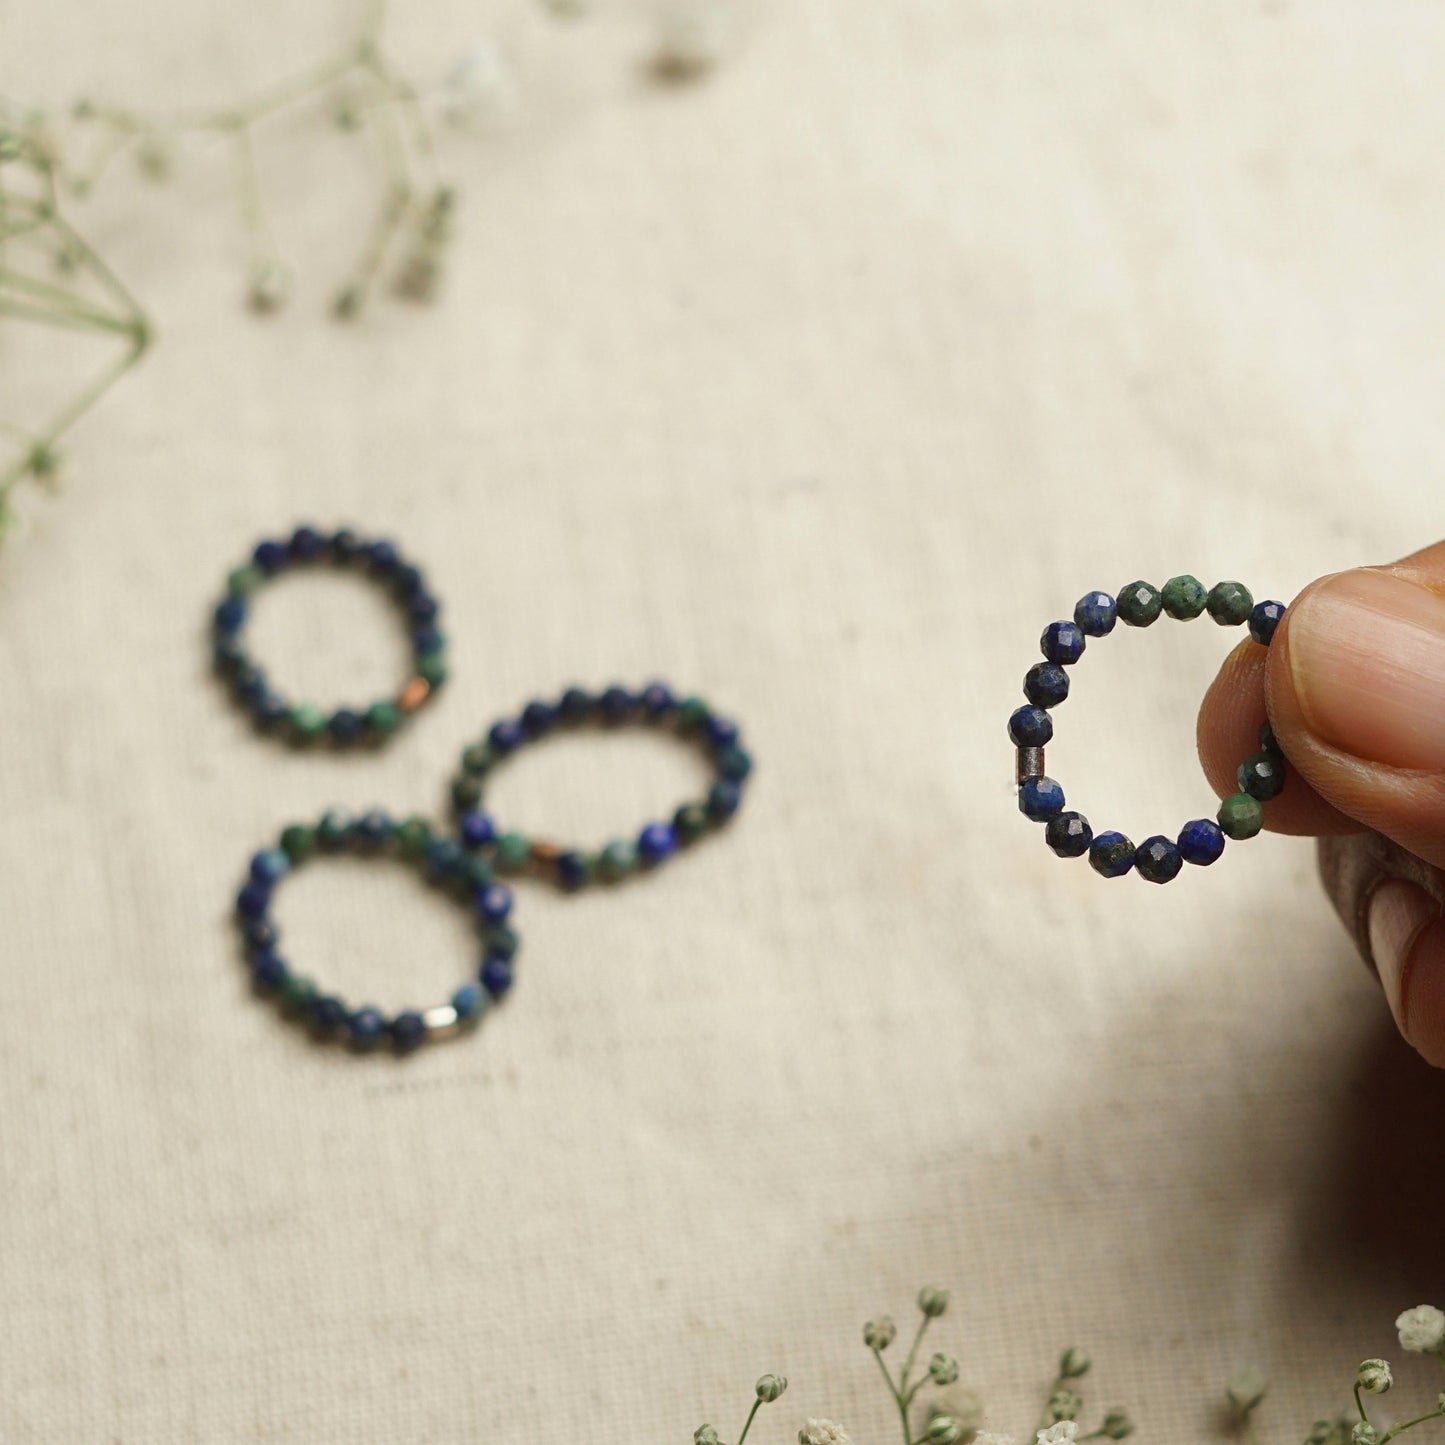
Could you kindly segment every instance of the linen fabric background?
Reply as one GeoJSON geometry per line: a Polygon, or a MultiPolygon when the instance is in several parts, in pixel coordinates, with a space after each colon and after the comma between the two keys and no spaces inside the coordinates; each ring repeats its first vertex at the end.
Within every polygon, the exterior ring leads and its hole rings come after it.
{"type": "MultiPolygon", "coordinates": [[[[863,1443],[897,1430],[859,1332],[881,1310],[907,1324],[921,1283],[954,1292],[935,1344],[958,1355],[995,1428],[1026,1429],[1064,1345],[1091,1350],[1093,1405],[1124,1402],[1160,1445],[1214,1438],[1224,1379],[1253,1358],[1277,1379],[1265,1429],[1287,1439],[1342,1403],[1357,1360],[1392,1350],[1395,1313],[1442,1293],[1440,1081],[1407,1052],[1318,889],[1308,842],[1262,838],[1160,890],[1055,860],[1016,812],[1005,723],[1042,627],[1086,590],[1188,571],[1287,600],[1320,572],[1397,556],[1439,537],[1445,377],[1444,17],[1420,4],[787,0],[739,11],[736,51],[705,84],[667,88],[646,76],[647,12],[608,4],[570,29],[516,6],[420,0],[392,18],[395,53],[428,85],[481,38],[507,53],[517,102],[500,126],[445,143],[462,208],[443,299],[417,311],[384,298],[350,330],[323,314],[369,215],[367,154],[307,112],[262,133],[263,174],[298,294],[273,321],[244,314],[245,252],[223,153],[185,146],[172,185],[152,190],[124,166],[76,216],[155,315],[157,348],[73,435],[65,494],[27,502],[27,529],[0,558],[0,842],[5,998],[0,1017],[0,1440],[23,1442],[682,1440],[705,1418],[733,1440],[762,1371],[791,1377],[757,1438],[787,1442],[807,1415],[834,1415],[863,1443]],[[400,1062],[313,1047],[248,996],[227,910],[251,850],[331,804],[439,814],[460,747],[534,694],[662,675],[739,717],[759,768],[737,824],[648,881],[574,898],[519,886],[520,983],[476,1037],[400,1062]],[[305,519],[395,535],[443,596],[455,681],[380,756],[297,755],[253,736],[207,672],[206,619],[224,576],[258,537],[305,519]]],[[[59,107],[80,94],[157,107],[223,100],[288,73],[345,34],[347,6],[7,3],[0,7],[0,91],[59,107]]],[[[1192,752],[1196,701],[1236,635],[1199,621],[1091,642],[1049,759],[1075,807],[1140,839],[1214,808],[1192,752]]],[[[393,1007],[442,999],[471,965],[466,925],[398,868],[335,866],[290,883],[278,906],[293,959],[350,997],[393,1007]]],[[[494,811],[535,831],[599,841],[657,814],[703,777],[686,750],[634,735],[538,747],[497,776],[494,811]]],[[[258,604],[254,640],[287,688],[324,700],[379,696],[402,664],[396,626],[361,585],[285,582],[258,604]]],[[[99,350],[65,352],[5,327],[0,374],[6,412],[99,350]]],[[[1404,1361],[1399,1392],[1439,1389],[1404,1361]]]]}

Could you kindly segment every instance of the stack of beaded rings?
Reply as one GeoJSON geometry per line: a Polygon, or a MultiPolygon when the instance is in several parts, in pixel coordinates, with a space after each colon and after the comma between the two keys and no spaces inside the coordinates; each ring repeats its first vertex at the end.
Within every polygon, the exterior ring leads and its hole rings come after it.
{"type": "Polygon", "coordinates": [[[739,727],[696,697],[677,698],[667,685],[655,681],[637,692],[613,685],[597,695],[575,687],[567,689],[556,702],[532,701],[517,716],[494,722],[483,740],[465,750],[450,793],[464,844],[494,859],[499,872],[515,873],[530,869],[572,890],[595,880],[614,883],[644,867],[656,867],[737,811],[753,763],[740,744],[739,727]],[[489,816],[480,810],[486,778],[495,766],[527,744],[557,731],[594,723],[614,727],[636,722],[664,728],[704,746],[716,774],[704,799],[678,806],[669,822],[651,822],[642,827],[634,840],[615,840],[595,851],[532,840],[517,831],[498,831],[489,816]]]}
{"type": "Polygon", "coordinates": [[[410,1052],[428,1041],[458,1034],[474,1026],[485,1011],[510,988],[519,940],[508,922],[512,907],[511,891],[496,880],[487,861],[468,854],[455,838],[434,836],[430,825],[420,818],[394,823],[383,811],[370,811],[354,821],[339,812],[328,812],[316,824],[285,827],[276,846],[255,854],[235,905],[253,985],[258,992],[278,998],[284,1013],[306,1027],[317,1038],[347,1043],[356,1050],[369,1051],[387,1042],[399,1052],[410,1052]],[[274,889],[293,869],[318,854],[347,852],[373,857],[395,857],[421,869],[434,884],[474,911],[482,939],[482,959],[476,981],[460,986],[447,1004],[420,1011],[407,1009],[389,1018],[374,1005],[353,1008],[336,996],[322,993],[310,977],[295,972],[277,951],[279,933],[270,913],[274,889]]]}
{"type": "Polygon", "coordinates": [[[215,664],[260,726],[277,732],[296,743],[307,744],[324,738],[339,746],[383,742],[447,680],[445,642],[437,626],[439,605],[418,568],[406,562],[390,540],[365,541],[346,528],[327,536],[311,526],[299,526],[287,540],[264,540],[255,546],[250,562],[229,574],[226,596],[213,611],[215,664]],[[328,712],[310,703],[292,704],[278,694],[244,647],[242,636],[251,597],[268,579],[293,566],[325,563],[357,569],[387,585],[406,616],[411,633],[414,671],[394,699],[378,701],[366,707],[340,706],[328,712]]]}
{"type": "Polygon", "coordinates": [[[1178,620],[1191,620],[1205,611],[1222,627],[1247,623],[1252,639],[1267,647],[1287,609],[1276,601],[1254,602],[1248,589],[1234,581],[1221,582],[1208,591],[1192,576],[1179,576],[1160,588],[1138,580],[1122,589],[1117,599],[1104,592],[1090,592],[1075,605],[1073,620],[1051,623],[1040,637],[1044,661],[1029,669],[1023,685],[1028,704],[1011,714],[1008,732],[1017,749],[1016,768],[1020,810],[1030,819],[1046,823],[1046,842],[1061,858],[1088,855],[1093,869],[1106,878],[1120,877],[1135,868],[1146,881],[1164,884],[1178,875],[1184,862],[1207,867],[1221,856],[1227,839],[1253,838],[1263,827],[1263,804],[1279,795],[1285,785],[1285,763],[1267,721],[1260,730],[1260,752],[1239,765],[1239,791],[1221,802],[1215,820],[1199,819],[1188,822],[1175,840],[1156,834],[1137,846],[1119,831],[1094,834],[1085,816],[1066,811],[1063,788],[1044,774],[1044,749],[1054,730],[1050,711],[1069,695],[1069,667],[1083,655],[1087,638],[1108,635],[1118,619],[1133,627],[1150,626],[1163,612],[1178,620]]]}

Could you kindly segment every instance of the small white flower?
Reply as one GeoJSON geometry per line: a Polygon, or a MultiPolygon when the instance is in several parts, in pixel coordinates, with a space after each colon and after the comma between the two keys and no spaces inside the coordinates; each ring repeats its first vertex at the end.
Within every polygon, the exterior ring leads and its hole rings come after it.
{"type": "Polygon", "coordinates": [[[712,69],[723,57],[726,47],[728,25],[724,6],[717,0],[671,0],[659,14],[655,60],[658,72],[676,79],[695,78],[712,69]]]}
{"type": "Polygon", "coordinates": [[[1240,1414],[1247,1416],[1260,1404],[1268,1389],[1268,1379],[1258,1365],[1250,1364],[1238,1370],[1228,1383],[1226,1392],[1240,1414]]]}
{"type": "Polygon", "coordinates": [[[442,116],[448,124],[458,129],[475,128],[507,111],[513,102],[512,83],[502,56],[495,46],[487,42],[479,42],[453,66],[441,88],[440,105],[442,116]]]}
{"type": "Polygon", "coordinates": [[[1046,1429],[1038,1430],[1036,1437],[1036,1445],[1064,1445],[1064,1442],[1076,1442],[1078,1428],[1077,1423],[1071,1420],[1057,1422],[1046,1429]]]}
{"type": "Polygon", "coordinates": [[[1401,1314],[1395,1322],[1401,1346],[1407,1351],[1423,1353],[1437,1351],[1445,1344],[1445,1313],[1432,1305],[1420,1305],[1401,1314]]]}
{"type": "Polygon", "coordinates": [[[800,1430],[798,1435],[799,1445],[851,1445],[851,1441],[842,1427],[831,1420],[809,1418],[804,1428],[800,1430]]]}

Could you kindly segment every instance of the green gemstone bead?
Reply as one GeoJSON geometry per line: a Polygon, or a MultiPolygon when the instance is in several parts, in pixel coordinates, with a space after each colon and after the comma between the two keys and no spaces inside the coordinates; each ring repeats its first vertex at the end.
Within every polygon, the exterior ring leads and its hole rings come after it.
{"type": "Polygon", "coordinates": [[[679,704],[676,717],[676,731],[684,734],[696,731],[704,725],[709,715],[709,709],[704,699],[693,696],[682,700],[679,704]]]}
{"type": "Polygon", "coordinates": [[[531,856],[530,842],[525,836],[516,832],[503,833],[496,841],[496,864],[502,871],[515,872],[526,866],[531,856]]]}
{"type": "Polygon", "coordinates": [[[750,755],[740,747],[733,746],[721,750],[715,755],[714,764],[720,776],[730,781],[741,783],[749,777],[752,770],[752,761],[750,755]]]}
{"type": "Polygon", "coordinates": [[[318,707],[308,704],[301,704],[291,708],[288,717],[293,732],[300,741],[311,742],[323,735],[327,730],[328,716],[318,707]]]}
{"type": "Polygon", "coordinates": [[[674,815],[673,824],[681,842],[688,843],[694,842],[708,830],[709,820],[706,808],[702,803],[686,803],[679,807],[674,815]]]}
{"type": "Polygon", "coordinates": [[[496,880],[494,870],[487,859],[477,854],[469,854],[462,864],[459,876],[464,886],[469,890],[474,892],[488,886],[496,880]]]}
{"type": "Polygon", "coordinates": [[[399,730],[403,720],[403,715],[399,707],[390,702],[375,702],[367,710],[365,716],[367,726],[378,735],[389,736],[399,730]]]}
{"type": "Polygon", "coordinates": [[[470,776],[480,778],[489,770],[495,760],[491,747],[483,742],[467,747],[462,756],[462,769],[470,776]]]}
{"type": "Polygon", "coordinates": [[[1122,588],[1117,597],[1117,613],[1119,620],[1132,627],[1147,627],[1157,619],[1161,612],[1162,600],[1160,590],[1147,582],[1135,581],[1122,588]]]}
{"type": "Polygon", "coordinates": [[[1252,838],[1261,831],[1264,819],[1263,804],[1246,793],[1240,792],[1226,798],[1219,807],[1217,818],[1221,830],[1231,839],[1240,840],[1252,838]]]}
{"type": "Polygon", "coordinates": [[[315,830],[316,837],[320,846],[328,848],[338,847],[350,839],[353,826],[352,821],[348,815],[338,810],[330,810],[322,817],[315,830]]]}
{"type": "Polygon", "coordinates": [[[1246,622],[1255,603],[1248,589],[1238,582],[1224,581],[1215,585],[1208,594],[1207,605],[1211,617],[1221,626],[1237,626],[1246,622]]]}
{"type": "Polygon", "coordinates": [[[298,1014],[308,1009],[318,996],[317,985],[309,978],[292,974],[288,976],[281,988],[280,999],[283,1009],[290,1014],[298,1014]]]}
{"type": "Polygon", "coordinates": [[[1172,618],[1179,620],[1191,620],[1203,613],[1207,604],[1208,594],[1202,583],[1192,576],[1186,574],[1170,579],[1161,590],[1161,600],[1164,611],[1172,618]]]}
{"type": "Polygon", "coordinates": [[[500,925],[490,929],[485,936],[486,952],[490,955],[510,960],[515,956],[520,946],[520,938],[510,926],[500,925]]]}
{"type": "Polygon", "coordinates": [[[432,836],[430,824],[425,819],[418,817],[411,817],[399,824],[396,830],[397,843],[402,856],[408,858],[417,858],[423,853],[432,836]]]}
{"type": "Polygon", "coordinates": [[[427,654],[417,659],[416,667],[418,675],[425,679],[433,687],[440,687],[446,682],[448,675],[446,659],[444,652],[439,651],[427,654]]]}
{"type": "Polygon", "coordinates": [[[475,808],[481,800],[482,794],[481,780],[473,776],[462,776],[454,780],[451,788],[452,800],[457,810],[464,812],[475,808]]]}
{"type": "Polygon", "coordinates": [[[233,570],[228,576],[227,583],[228,591],[231,595],[248,596],[257,590],[265,579],[260,569],[254,566],[246,566],[233,570]]]}
{"type": "Polygon", "coordinates": [[[618,840],[606,845],[598,856],[596,867],[598,876],[608,881],[617,881],[635,870],[637,863],[637,852],[635,846],[630,843],[618,840]]]}
{"type": "Polygon", "coordinates": [[[302,862],[313,854],[317,846],[317,838],[315,829],[309,826],[296,824],[286,827],[281,834],[280,841],[281,848],[294,863],[302,862]]]}

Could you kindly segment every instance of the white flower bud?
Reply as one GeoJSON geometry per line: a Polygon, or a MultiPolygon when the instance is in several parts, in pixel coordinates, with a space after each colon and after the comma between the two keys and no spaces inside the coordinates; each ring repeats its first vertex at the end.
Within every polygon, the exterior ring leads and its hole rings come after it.
{"type": "Polygon", "coordinates": [[[885,1315],[874,1321],[869,1321],[865,1326],[863,1337],[866,1345],[871,1349],[879,1351],[885,1350],[893,1341],[896,1335],[896,1328],[891,1318],[885,1315]]]}
{"type": "Polygon", "coordinates": [[[1107,1439],[1122,1440],[1134,1433],[1135,1426],[1125,1410],[1121,1408],[1113,1408],[1106,1413],[1101,1425],[1101,1432],[1107,1439]]]}
{"type": "Polygon", "coordinates": [[[720,1445],[719,1437],[715,1427],[709,1424],[703,1424],[694,1432],[694,1445],[720,1445]]]}
{"type": "Polygon", "coordinates": [[[965,1433],[965,1426],[953,1416],[939,1414],[929,1420],[925,1433],[925,1439],[933,1445],[957,1445],[965,1433]]]}
{"type": "Polygon", "coordinates": [[[1351,1445],[1375,1445],[1379,1437],[1375,1427],[1366,1422],[1359,1422],[1354,1427],[1351,1434],[1351,1445]]]}
{"type": "Polygon", "coordinates": [[[926,1287],[919,1292],[917,1303],[920,1310],[928,1319],[935,1319],[942,1316],[946,1311],[949,1299],[947,1292],[933,1287],[926,1287]]]}
{"type": "Polygon", "coordinates": [[[1388,1362],[1382,1359],[1374,1358],[1363,1361],[1358,1369],[1356,1383],[1359,1388],[1373,1394],[1382,1395],[1390,1389],[1393,1382],[1391,1368],[1388,1362]]]}
{"type": "Polygon", "coordinates": [[[1059,1376],[1065,1379],[1080,1378],[1087,1374],[1091,1366],[1091,1361],[1088,1355],[1076,1347],[1070,1347],[1061,1357],[1059,1368],[1059,1376]]]}
{"type": "Polygon", "coordinates": [[[764,1403],[771,1403],[777,1400],[785,1391],[787,1387],[786,1377],[770,1373],[763,1376],[758,1380],[755,1387],[757,1398],[764,1403]]]}
{"type": "Polygon", "coordinates": [[[1258,1366],[1251,1364],[1238,1371],[1231,1379],[1226,1388],[1229,1397],[1241,1415],[1247,1416],[1261,1403],[1268,1389],[1268,1380],[1258,1366]]]}
{"type": "Polygon", "coordinates": [[[810,1418],[799,1432],[798,1437],[799,1445],[851,1445],[849,1438],[841,1426],[831,1420],[810,1418]]]}
{"type": "Polygon", "coordinates": [[[1401,1346],[1409,1352],[1426,1353],[1439,1351],[1445,1343],[1445,1313],[1432,1305],[1420,1305],[1401,1314],[1395,1322],[1401,1346]]]}
{"type": "Polygon", "coordinates": [[[940,1386],[952,1385],[957,1379],[959,1371],[958,1361],[938,1352],[931,1357],[928,1367],[929,1376],[933,1383],[940,1386]]]}

